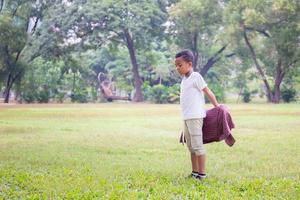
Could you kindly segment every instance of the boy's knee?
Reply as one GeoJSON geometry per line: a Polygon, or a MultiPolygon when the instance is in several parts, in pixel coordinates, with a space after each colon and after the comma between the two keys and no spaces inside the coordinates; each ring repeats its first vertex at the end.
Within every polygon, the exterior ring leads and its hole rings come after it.
{"type": "Polygon", "coordinates": [[[199,156],[207,154],[206,153],[205,149],[200,149],[202,150],[197,150],[194,152],[196,156],[199,156]]]}
{"type": "Polygon", "coordinates": [[[203,145],[202,146],[198,146],[196,147],[190,146],[189,149],[191,154],[193,155],[197,155],[197,156],[201,155],[205,155],[206,153],[206,151],[203,145]]]}

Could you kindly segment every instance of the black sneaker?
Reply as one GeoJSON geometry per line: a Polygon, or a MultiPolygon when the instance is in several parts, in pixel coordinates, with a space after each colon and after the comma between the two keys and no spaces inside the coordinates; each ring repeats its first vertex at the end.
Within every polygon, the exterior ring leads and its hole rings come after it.
{"type": "Polygon", "coordinates": [[[202,180],[207,178],[206,174],[198,174],[197,179],[202,180]]]}
{"type": "Polygon", "coordinates": [[[198,179],[199,174],[197,172],[193,172],[187,177],[190,178],[198,179]]]}

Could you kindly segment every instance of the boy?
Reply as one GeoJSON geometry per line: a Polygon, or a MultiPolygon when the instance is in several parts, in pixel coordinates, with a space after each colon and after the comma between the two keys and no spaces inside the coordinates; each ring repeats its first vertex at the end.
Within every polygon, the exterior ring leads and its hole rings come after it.
{"type": "Polygon", "coordinates": [[[202,77],[198,72],[194,72],[192,67],[194,58],[193,53],[189,50],[184,50],[176,54],[175,59],[176,57],[175,63],[178,73],[183,76],[181,84],[180,98],[180,102],[184,124],[183,132],[186,139],[187,145],[191,154],[192,172],[191,177],[198,179],[202,179],[206,178],[205,169],[205,151],[203,143],[202,134],[203,118],[205,118],[206,114],[204,107],[205,102],[203,93],[207,96],[212,104],[216,107],[220,106],[219,105],[212,91],[208,88],[206,83],[202,77]]]}

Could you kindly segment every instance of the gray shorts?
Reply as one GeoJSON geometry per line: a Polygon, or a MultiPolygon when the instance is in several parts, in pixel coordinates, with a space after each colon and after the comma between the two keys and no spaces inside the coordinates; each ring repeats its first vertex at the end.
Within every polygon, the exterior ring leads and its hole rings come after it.
{"type": "Polygon", "coordinates": [[[199,118],[197,119],[192,119],[184,120],[184,127],[183,131],[186,142],[190,152],[193,153],[195,153],[197,155],[203,155],[206,153],[205,150],[203,142],[202,125],[203,127],[203,118],[199,118]]]}

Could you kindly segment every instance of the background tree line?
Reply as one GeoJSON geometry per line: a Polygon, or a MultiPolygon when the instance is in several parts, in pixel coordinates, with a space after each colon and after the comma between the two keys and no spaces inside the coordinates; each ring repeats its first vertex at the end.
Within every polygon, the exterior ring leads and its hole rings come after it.
{"type": "Polygon", "coordinates": [[[5,102],[9,103],[10,95],[14,90],[15,99],[25,102],[45,102],[53,101],[62,102],[68,99],[77,102],[99,101],[99,84],[97,76],[101,72],[114,81],[118,94],[131,96],[133,101],[138,102],[148,100],[158,103],[170,103],[178,101],[180,78],[174,68],[174,55],[178,50],[187,48],[192,50],[195,56],[194,69],[202,74],[219,100],[224,102],[230,94],[235,94],[246,102],[251,100],[252,95],[257,94],[264,97],[269,102],[278,103],[282,100],[286,102],[297,100],[300,83],[300,2],[296,0],[274,0],[270,1],[250,0],[142,0],[0,0],[0,86],[5,102]]]}

